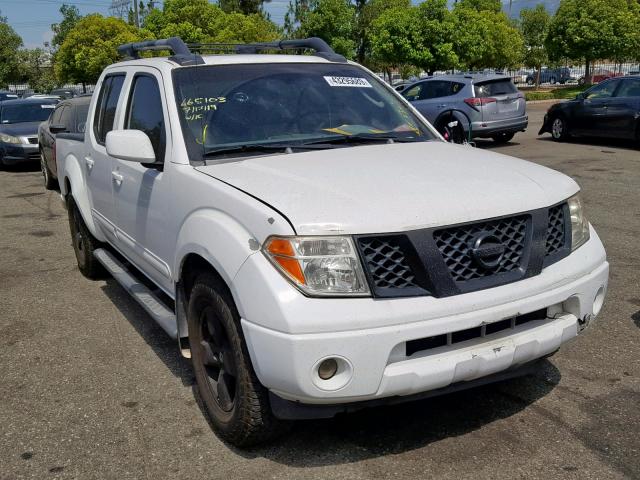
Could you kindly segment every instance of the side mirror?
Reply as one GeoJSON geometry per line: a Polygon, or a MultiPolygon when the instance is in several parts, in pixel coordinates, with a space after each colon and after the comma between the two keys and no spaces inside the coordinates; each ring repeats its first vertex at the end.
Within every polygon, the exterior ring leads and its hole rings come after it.
{"type": "Polygon", "coordinates": [[[53,124],[49,126],[49,131],[54,134],[65,132],[67,131],[67,129],[65,125],[59,124],[53,124]]]}
{"type": "Polygon", "coordinates": [[[106,140],[106,151],[109,156],[123,160],[147,164],[156,163],[156,158],[155,153],[149,137],[143,132],[139,130],[114,130],[107,133],[106,140]]]}

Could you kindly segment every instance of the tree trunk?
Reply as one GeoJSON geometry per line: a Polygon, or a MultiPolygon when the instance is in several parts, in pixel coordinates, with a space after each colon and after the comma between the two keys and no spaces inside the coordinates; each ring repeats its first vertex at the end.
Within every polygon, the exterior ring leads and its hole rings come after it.
{"type": "Polygon", "coordinates": [[[591,78],[590,59],[586,59],[585,64],[585,85],[591,85],[592,81],[591,82],[591,78]]]}
{"type": "Polygon", "coordinates": [[[541,66],[540,66],[537,68],[536,75],[535,87],[537,91],[538,90],[540,85],[541,73],[541,66]]]}
{"type": "Polygon", "coordinates": [[[85,94],[87,93],[86,84],[85,82],[82,82],[83,92],[85,94]]]}

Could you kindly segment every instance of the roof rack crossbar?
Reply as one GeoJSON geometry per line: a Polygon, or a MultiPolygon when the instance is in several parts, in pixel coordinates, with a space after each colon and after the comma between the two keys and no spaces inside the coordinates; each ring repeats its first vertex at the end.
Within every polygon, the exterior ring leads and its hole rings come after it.
{"type": "Polygon", "coordinates": [[[178,37],[171,37],[171,38],[130,43],[119,46],[117,50],[119,54],[128,58],[135,59],[140,58],[138,52],[145,51],[169,50],[174,54],[168,58],[182,65],[202,64],[204,62],[200,56],[192,53],[187,45],[178,37]]]}

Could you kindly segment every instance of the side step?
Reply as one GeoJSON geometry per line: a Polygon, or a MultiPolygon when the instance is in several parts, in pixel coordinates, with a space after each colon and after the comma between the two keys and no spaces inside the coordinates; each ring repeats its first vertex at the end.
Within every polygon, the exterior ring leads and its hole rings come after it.
{"type": "Polygon", "coordinates": [[[113,277],[147,312],[163,329],[173,339],[177,339],[177,325],[175,313],[165,305],[143,284],[132,275],[124,266],[121,262],[105,249],[96,249],[93,254],[98,260],[113,277]]]}

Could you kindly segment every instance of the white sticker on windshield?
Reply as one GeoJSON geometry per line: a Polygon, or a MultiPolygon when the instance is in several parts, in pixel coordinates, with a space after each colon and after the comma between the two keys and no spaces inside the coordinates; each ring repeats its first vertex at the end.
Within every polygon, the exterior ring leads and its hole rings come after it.
{"type": "Polygon", "coordinates": [[[42,104],[41,107],[43,109],[51,109],[55,108],[55,105],[51,104],[42,104]]]}
{"type": "Polygon", "coordinates": [[[330,86],[335,87],[346,87],[369,88],[373,88],[366,78],[352,77],[330,76],[324,76],[324,78],[330,86]]]}

